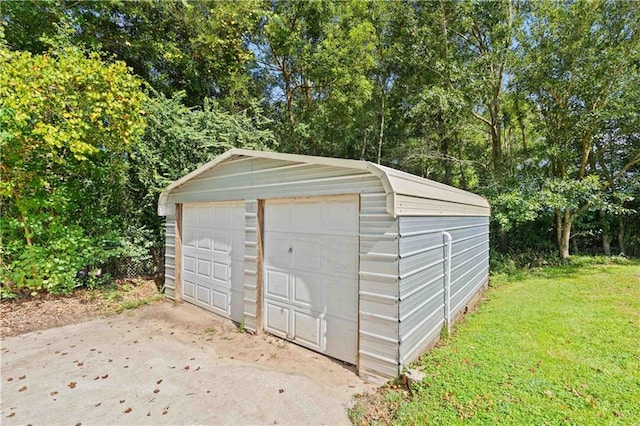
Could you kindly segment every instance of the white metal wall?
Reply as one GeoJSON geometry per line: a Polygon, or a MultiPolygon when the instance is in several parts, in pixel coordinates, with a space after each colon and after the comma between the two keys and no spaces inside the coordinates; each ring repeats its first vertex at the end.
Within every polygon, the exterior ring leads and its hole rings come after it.
{"type": "Polygon", "coordinates": [[[244,324],[247,329],[253,331],[257,331],[258,312],[257,308],[258,294],[257,272],[258,270],[258,217],[257,219],[258,204],[257,200],[247,200],[245,203],[245,252],[244,269],[245,273],[244,278],[244,324]]]}
{"type": "Polygon", "coordinates": [[[175,232],[176,220],[175,215],[166,216],[165,227],[165,285],[164,283],[165,291],[165,295],[171,299],[175,299],[175,256],[176,252],[175,243],[175,232]]]}
{"type": "Polygon", "coordinates": [[[446,246],[443,232],[448,232],[452,238],[451,266],[450,315],[453,320],[488,280],[489,266],[489,217],[472,217],[457,216],[453,217],[399,217],[400,230],[399,251],[400,262],[399,267],[400,282],[399,287],[399,331],[400,335],[399,356],[401,365],[405,365],[417,358],[429,344],[433,343],[438,337],[445,320],[445,298],[446,246]]]}
{"type": "MultiPolygon", "coordinates": [[[[260,158],[250,157],[226,161],[172,191],[167,204],[199,202],[245,200],[244,321],[247,330],[257,330],[257,301],[258,297],[257,278],[257,215],[259,199],[317,196],[343,194],[360,194],[360,249],[359,366],[360,373],[389,377],[398,375],[398,304],[398,222],[386,212],[387,196],[380,178],[365,170],[260,158]]],[[[167,255],[165,270],[167,276],[165,280],[166,294],[171,297],[175,287],[173,266],[175,261],[167,255]]],[[[167,254],[175,250],[174,233],[175,217],[167,217],[167,254]]]]}
{"type": "Polygon", "coordinates": [[[360,268],[359,349],[360,369],[361,373],[390,378],[398,374],[398,285],[398,221],[387,214],[385,195],[381,188],[380,192],[361,195],[360,224],[360,268]]]}

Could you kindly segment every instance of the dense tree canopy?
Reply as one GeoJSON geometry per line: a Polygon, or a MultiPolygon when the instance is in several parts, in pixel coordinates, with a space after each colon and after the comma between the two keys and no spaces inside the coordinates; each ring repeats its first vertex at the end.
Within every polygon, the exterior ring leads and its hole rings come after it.
{"type": "Polygon", "coordinates": [[[57,232],[53,222],[75,225],[81,236],[136,235],[148,242],[161,240],[161,229],[152,209],[161,187],[233,145],[359,159],[381,163],[486,195],[493,205],[492,240],[495,254],[533,258],[554,251],[564,258],[574,251],[640,254],[640,223],[637,212],[640,189],[640,11],[633,2],[606,0],[549,1],[545,0],[453,1],[262,1],[74,2],[62,0],[6,1],[0,3],[2,24],[1,117],[4,269],[19,260],[24,246],[43,244],[45,233],[57,232]],[[127,217],[128,229],[98,223],[124,222],[114,217],[127,217]],[[105,218],[90,225],[84,218],[105,218]]]}

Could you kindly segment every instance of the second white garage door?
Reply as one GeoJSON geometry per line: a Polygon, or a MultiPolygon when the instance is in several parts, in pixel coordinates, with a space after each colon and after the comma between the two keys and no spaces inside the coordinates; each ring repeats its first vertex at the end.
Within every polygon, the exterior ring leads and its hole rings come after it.
{"type": "Polygon", "coordinates": [[[269,201],[265,201],[264,228],[264,328],[271,333],[341,360],[355,364],[357,356],[359,202],[357,196],[343,196],[269,201]]]}
{"type": "Polygon", "coordinates": [[[245,220],[243,203],[230,203],[187,204],[183,205],[183,236],[182,259],[183,271],[182,276],[183,296],[184,300],[236,321],[241,321],[243,316],[244,240],[244,228],[245,220]]]}

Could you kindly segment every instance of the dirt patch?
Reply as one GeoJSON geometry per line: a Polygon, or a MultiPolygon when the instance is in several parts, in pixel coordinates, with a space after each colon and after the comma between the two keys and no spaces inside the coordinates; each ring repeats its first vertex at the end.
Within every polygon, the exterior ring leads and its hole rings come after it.
{"type": "MultiPolygon", "coordinates": [[[[169,302],[157,306],[141,308],[131,312],[133,325],[140,321],[156,324],[158,333],[170,333],[173,338],[188,343],[201,350],[212,348],[221,359],[228,359],[249,364],[253,366],[270,370],[313,377],[316,382],[328,387],[341,386],[348,382],[349,386],[342,391],[354,393],[352,386],[361,386],[362,382],[357,376],[355,367],[344,362],[325,356],[264,332],[256,334],[244,331],[241,325],[185,302],[177,304],[169,302]]],[[[366,390],[373,390],[377,386],[367,383],[366,390]]]]}
{"type": "Polygon", "coordinates": [[[0,304],[0,336],[13,336],[29,332],[88,321],[97,318],[115,314],[127,309],[162,300],[161,296],[154,281],[142,279],[130,279],[119,281],[108,287],[96,289],[79,289],[68,295],[60,296],[48,294],[26,299],[12,300],[3,300],[0,304]]]}
{"type": "Polygon", "coordinates": [[[357,426],[361,425],[380,424],[391,424],[394,420],[396,411],[398,410],[402,401],[408,400],[410,395],[406,386],[397,384],[388,384],[374,391],[358,394],[354,397],[355,401],[355,405],[348,410],[349,417],[353,424],[357,426]]]}

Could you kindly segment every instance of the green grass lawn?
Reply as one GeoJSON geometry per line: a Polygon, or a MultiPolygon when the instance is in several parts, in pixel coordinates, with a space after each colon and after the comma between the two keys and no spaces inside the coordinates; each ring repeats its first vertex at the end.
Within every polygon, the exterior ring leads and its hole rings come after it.
{"type": "MultiPolygon", "coordinates": [[[[570,266],[550,268],[519,278],[495,277],[484,301],[475,313],[470,314],[450,338],[424,356],[415,366],[427,375],[423,382],[413,387],[411,394],[387,387],[377,401],[393,405],[391,419],[399,424],[453,424],[457,423],[486,424],[640,424],[640,263],[627,261],[622,264],[593,265],[586,259],[579,259],[570,266]]],[[[363,404],[350,411],[353,422],[375,422],[375,417],[367,417],[372,405],[363,404]]]]}

